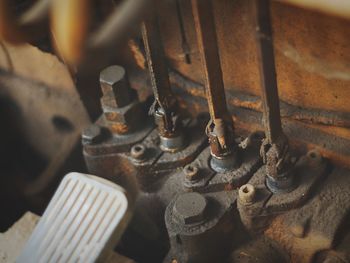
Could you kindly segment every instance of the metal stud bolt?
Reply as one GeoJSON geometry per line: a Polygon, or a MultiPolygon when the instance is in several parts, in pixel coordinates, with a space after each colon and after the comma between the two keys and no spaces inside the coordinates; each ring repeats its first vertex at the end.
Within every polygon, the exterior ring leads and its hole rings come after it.
{"type": "Polygon", "coordinates": [[[190,164],[188,165],[186,165],[183,170],[184,174],[185,174],[186,178],[187,179],[191,181],[195,181],[199,179],[200,175],[199,174],[199,169],[197,167],[190,164]]]}
{"type": "Polygon", "coordinates": [[[144,159],[146,150],[146,147],[142,144],[137,144],[132,147],[130,152],[132,157],[136,159],[140,160],[144,159]]]}
{"type": "Polygon", "coordinates": [[[240,187],[238,192],[240,201],[244,204],[252,204],[254,201],[256,192],[254,186],[250,184],[245,184],[240,187]]]}

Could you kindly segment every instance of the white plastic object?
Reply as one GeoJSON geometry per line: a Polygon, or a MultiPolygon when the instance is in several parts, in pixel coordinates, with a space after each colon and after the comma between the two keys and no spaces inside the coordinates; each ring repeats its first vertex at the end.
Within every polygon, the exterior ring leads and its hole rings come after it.
{"type": "Polygon", "coordinates": [[[21,254],[17,260],[18,263],[65,262],[89,262],[104,261],[109,251],[114,247],[124,231],[127,224],[130,218],[130,211],[126,194],[124,189],[114,183],[98,177],[90,175],[78,173],[69,173],[63,179],[43,215],[26,244],[21,254]]]}

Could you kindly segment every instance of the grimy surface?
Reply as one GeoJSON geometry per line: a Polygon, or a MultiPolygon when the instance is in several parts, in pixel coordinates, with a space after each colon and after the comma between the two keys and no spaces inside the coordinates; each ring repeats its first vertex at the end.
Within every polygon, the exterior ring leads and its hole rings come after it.
{"type": "MultiPolygon", "coordinates": [[[[350,20],[299,8],[272,0],[271,5],[271,16],[276,66],[277,81],[282,108],[282,123],[296,127],[303,126],[303,132],[312,136],[301,142],[308,148],[319,147],[322,154],[336,162],[350,166],[350,155],[344,151],[340,153],[336,148],[342,147],[336,140],[350,140],[350,131],[346,119],[350,112],[348,100],[350,96],[350,91],[348,87],[350,83],[350,38],[350,20]],[[316,141],[311,138],[319,137],[320,133],[334,138],[327,142],[316,141]],[[293,107],[293,111],[287,114],[283,113],[283,108],[286,104],[293,107]],[[339,118],[343,120],[338,122],[339,118]],[[333,148],[336,143],[337,147],[333,148]]],[[[252,1],[236,0],[213,1],[213,10],[216,27],[220,57],[224,80],[225,89],[230,110],[236,107],[262,112],[262,105],[259,99],[254,102],[227,95],[238,92],[249,96],[260,97],[261,93],[259,71],[258,57],[256,44],[252,1]]],[[[190,2],[181,0],[180,3],[159,1],[157,6],[163,43],[170,67],[186,79],[195,83],[204,83],[204,79],[190,2]],[[172,12],[177,9],[176,4],[180,6],[181,12],[172,12]],[[184,50],[184,37],[186,45],[184,50]]],[[[186,103],[198,109],[207,110],[205,103],[198,105],[196,99],[206,97],[203,88],[199,88],[189,85],[178,93],[193,97],[186,103]]],[[[244,119],[237,119],[236,127],[253,131],[260,125],[252,125],[244,119]]],[[[132,45],[134,57],[138,65],[142,66],[142,60],[139,52],[132,45]]],[[[180,88],[185,83],[177,79],[173,83],[180,88]]],[[[293,140],[296,136],[291,136],[286,129],[286,134],[293,140]]]]}

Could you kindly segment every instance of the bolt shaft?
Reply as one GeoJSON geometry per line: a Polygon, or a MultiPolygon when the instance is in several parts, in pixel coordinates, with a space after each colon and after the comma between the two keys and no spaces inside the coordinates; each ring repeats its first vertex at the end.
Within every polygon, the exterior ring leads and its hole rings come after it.
{"type": "Polygon", "coordinates": [[[229,114],[227,109],[222,72],[218,50],[217,39],[214,20],[213,17],[211,0],[192,0],[192,5],[198,45],[205,75],[205,85],[210,115],[213,120],[218,119],[226,119],[229,114]]]}
{"type": "Polygon", "coordinates": [[[155,9],[155,4],[150,7],[152,12],[149,17],[144,20],[141,27],[143,40],[145,47],[146,55],[155,101],[153,108],[153,110],[160,135],[164,137],[177,137],[181,124],[177,117],[177,101],[172,91],[170,83],[167,65],[164,56],[164,51],[160,35],[158,21],[155,9]]]}
{"type": "Polygon", "coordinates": [[[260,71],[262,98],[263,104],[264,125],[266,137],[261,148],[261,154],[266,165],[267,185],[272,192],[279,193],[289,191],[293,188],[294,183],[291,171],[292,164],[289,149],[288,138],[284,135],[281,122],[280,109],[277,82],[275,64],[270,16],[270,0],[255,0],[256,35],[257,44],[260,63],[260,71]]]}
{"type": "Polygon", "coordinates": [[[214,17],[212,10],[212,4],[211,0],[192,0],[192,7],[197,37],[198,47],[200,52],[205,78],[205,83],[206,95],[211,119],[208,125],[207,129],[212,155],[216,157],[221,158],[231,154],[235,150],[236,146],[234,140],[234,131],[233,122],[228,110],[226,101],[223,78],[218,49],[217,38],[214,17]]]}
{"type": "Polygon", "coordinates": [[[266,137],[269,143],[271,144],[276,142],[283,132],[281,122],[279,100],[277,84],[273,46],[272,39],[272,32],[270,20],[270,0],[255,0],[256,8],[256,33],[258,49],[258,54],[260,62],[260,67],[261,87],[262,93],[264,121],[266,137]]]}

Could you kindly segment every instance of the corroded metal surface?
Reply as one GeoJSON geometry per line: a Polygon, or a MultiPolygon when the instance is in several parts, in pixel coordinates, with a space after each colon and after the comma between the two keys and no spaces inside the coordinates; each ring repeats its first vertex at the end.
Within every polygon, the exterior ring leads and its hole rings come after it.
{"type": "Polygon", "coordinates": [[[107,132],[101,141],[92,144],[83,141],[84,145],[84,154],[89,170],[93,173],[97,173],[102,176],[112,178],[123,171],[123,167],[130,167],[126,170],[131,171],[130,177],[135,175],[142,190],[152,189],[154,183],[165,175],[169,173],[174,169],[181,167],[192,161],[200,152],[206,144],[206,139],[204,135],[204,129],[207,118],[201,118],[197,122],[196,120],[184,122],[184,133],[188,134],[186,147],[174,153],[164,152],[159,147],[160,141],[158,131],[151,128],[152,126],[148,124],[142,129],[136,133],[125,135],[112,135],[107,132]],[[135,144],[141,144],[145,148],[143,159],[135,158],[131,152],[135,144]],[[120,163],[126,163],[119,168],[120,163]],[[105,171],[104,175],[101,171],[105,171]]]}
{"type": "MultiPolygon", "coordinates": [[[[280,114],[282,118],[287,118],[293,120],[297,120],[312,125],[319,125],[339,127],[350,128],[350,112],[331,110],[327,110],[320,108],[315,108],[301,107],[296,105],[290,104],[283,100],[280,100],[280,114]]],[[[226,89],[225,91],[229,107],[232,108],[237,108],[248,109],[259,112],[262,112],[262,104],[261,97],[247,93],[247,91],[240,91],[233,89],[226,89]]],[[[185,97],[190,96],[202,98],[205,98],[203,87],[200,83],[192,81],[179,74],[178,72],[172,71],[170,74],[170,78],[172,85],[181,90],[176,91],[185,97]]]]}
{"type": "Polygon", "coordinates": [[[291,262],[310,262],[318,252],[336,247],[341,241],[343,235],[338,231],[348,231],[348,222],[349,201],[350,193],[348,188],[349,182],[349,170],[336,168],[332,172],[318,189],[314,193],[314,198],[298,210],[293,210],[283,215],[279,216],[274,220],[269,228],[265,231],[266,235],[276,240],[291,253],[291,262]]]}
{"type": "Polygon", "coordinates": [[[290,191],[294,187],[293,176],[290,171],[294,165],[291,161],[289,142],[282,129],[276,73],[275,59],[273,47],[273,41],[270,17],[270,0],[263,1],[255,0],[255,6],[256,34],[258,50],[258,58],[259,62],[263,108],[263,117],[265,136],[266,138],[262,144],[260,152],[266,165],[266,183],[270,190],[277,193],[290,191]]]}
{"type": "Polygon", "coordinates": [[[264,0],[262,1],[258,0],[254,1],[255,5],[256,35],[258,50],[258,57],[260,72],[261,86],[261,90],[264,118],[265,135],[269,144],[275,144],[282,135],[282,127],[280,115],[280,111],[278,91],[275,66],[275,59],[274,57],[272,32],[270,18],[270,0],[264,0]]]}
{"type": "MultiPolygon", "coordinates": [[[[344,20],[301,9],[272,1],[271,5],[272,27],[274,34],[273,44],[275,49],[277,78],[281,99],[290,104],[308,108],[313,108],[349,112],[349,108],[346,99],[350,96],[347,88],[349,81],[349,68],[347,62],[349,58],[349,38],[349,21],[344,20]]],[[[213,2],[213,9],[216,20],[216,29],[218,37],[218,43],[223,71],[225,87],[229,90],[235,90],[256,95],[260,95],[259,77],[254,29],[252,2],[243,0],[235,1],[223,0],[213,2]]],[[[187,7],[188,11],[184,12],[185,28],[188,43],[191,51],[192,63],[189,65],[181,62],[182,58],[179,54],[181,43],[176,33],[178,28],[175,13],[170,11],[174,8],[171,3],[164,3],[158,7],[164,11],[160,14],[161,30],[167,55],[173,68],[190,79],[203,83],[198,50],[196,46],[196,36],[191,15],[190,3],[183,1],[183,5],[187,7]],[[165,32],[175,32],[169,35],[165,32]]]]}
{"type": "Polygon", "coordinates": [[[197,42],[201,57],[205,79],[205,84],[207,103],[208,101],[209,113],[211,118],[206,131],[208,136],[212,155],[217,159],[233,159],[226,162],[229,164],[221,164],[224,166],[234,166],[238,163],[237,158],[237,146],[234,140],[233,121],[229,114],[227,107],[224,86],[217,41],[214,16],[212,10],[212,4],[211,0],[203,1],[192,0],[192,7],[197,37],[197,42]]]}
{"type": "MultiPolygon", "coordinates": [[[[262,109],[265,109],[266,134],[273,152],[268,173],[278,173],[276,168],[288,150],[300,155],[315,147],[322,155],[331,159],[331,166],[315,151],[301,157],[290,171],[295,177],[290,192],[275,194],[265,184],[266,172],[259,156],[260,137],[236,142],[239,146],[237,166],[222,170],[213,160],[204,135],[205,123],[180,119],[177,114],[160,112],[161,132],[155,130],[152,121],[147,118],[135,122],[134,116],[145,116],[149,103],[138,104],[125,88],[119,89],[112,83],[104,86],[102,104],[105,115],[83,132],[83,146],[88,169],[93,173],[124,185],[132,193],[139,193],[142,200],[137,209],[140,214],[132,227],[144,228],[138,234],[147,236],[155,227],[161,234],[154,239],[166,247],[168,238],[165,232],[164,215],[170,238],[171,249],[167,259],[177,261],[203,262],[224,261],[232,253],[231,260],[254,260],[284,262],[347,262],[349,255],[349,210],[348,171],[335,166],[340,163],[350,165],[350,111],[348,106],[350,71],[348,66],[349,54],[348,22],[277,3],[271,1],[271,10],[264,8],[265,15],[271,12],[272,28],[267,24],[266,16],[261,16],[259,36],[260,56],[256,50],[254,35],[253,10],[250,1],[203,1],[159,1],[152,6],[159,15],[145,18],[146,8],[139,10],[149,1],[133,0],[128,8],[124,19],[114,13],[106,27],[89,46],[97,48],[110,46],[112,40],[119,40],[115,44],[119,50],[120,36],[125,40],[126,30],[125,21],[146,21],[143,26],[148,66],[154,76],[160,72],[160,78],[153,78],[156,99],[165,104],[187,109],[195,117],[199,111],[207,110],[204,98],[208,97],[210,113],[219,144],[226,146],[226,134],[233,138],[232,118],[238,135],[262,129],[262,109]],[[165,147],[160,146],[164,129],[172,132],[175,122],[183,124],[186,142],[175,152],[164,152],[165,147]],[[166,62],[163,58],[163,46],[172,70],[169,83],[166,62]],[[263,74],[258,78],[258,64],[261,58],[263,74]],[[133,129],[126,129],[131,122],[143,124],[133,129]],[[258,99],[261,81],[263,89],[263,100],[258,99]],[[290,148],[286,148],[287,140],[282,134],[282,127],[290,142],[290,148]],[[204,78],[200,69],[200,56],[205,69],[204,78]],[[279,112],[277,85],[282,99],[279,112]],[[276,73],[274,62],[270,57],[273,52],[276,58],[276,73]],[[207,94],[203,91],[201,82],[205,83],[207,94]],[[179,103],[172,102],[176,94],[179,103]],[[135,104],[141,107],[134,111],[135,104]],[[129,7],[136,3],[136,9],[129,7]],[[249,182],[248,186],[238,187],[249,182]]],[[[139,74],[128,57],[126,64],[134,81],[132,87],[137,87],[145,99],[150,93],[144,72],[139,74]]],[[[60,118],[53,118],[53,125],[68,135],[74,127],[80,127],[80,122],[68,125],[60,118]]],[[[137,46],[134,39],[133,50],[138,65],[145,70],[145,61],[141,45],[137,46]]],[[[14,67],[6,45],[2,45],[4,63],[11,71],[14,67]]],[[[100,64],[107,52],[98,57],[93,51],[90,58],[99,57],[94,63],[86,63],[87,67],[93,67],[100,64]]],[[[66,154],[52,149],[61,158],[49,168],[57,170],[66,154]]],[[[38,187],[34,183],[29,190],[35,192],[38,187]]],[[[74,87],[72,80],[68,87],[74,87]]],[[[47,80],[43,77],[36,80],[47,80]]]]}
{"type": "MultiPolygon", "coordinates": [[[[290,141],[292,148],[302,152],[315,147],[326,157],[339,164],[350,166],[350,154],[349,149],[350,135],[347,128],[348,124],[348,114],[343,112],[327,111],[325,110],[301,108],[286,103],[282,101],[281,106],[281,112],[284,130],[290,141]]],[[[254,96],[228,89],[226,89],[228,100],[231,107],[234,111],[233,117],[236,121],[236,127],[239,133],[252,132],[263,129],[262,125],[261,104],[259,97],[254,96]]],[[[203,86],[199,84],[184,78],[177,73],[172,73],[171,78],[173,85],[183,87],[184,90],[179,90],[183,103],[192,111],[196,112],[205,110],[205,96],[203,92],[203,86]]]]}
{"type": "Polygon", "coordinates": [[[108,67],[101,72],[100,77],[100,84],[102,91],[101,103],[103,111],[103,120],[113,134],[127,134],[134,133],[145,126],[142,120],[147,120],[147,115],[144,109],[144,105],[139,102],[136,91],[130,87],[129,80],[125,70],[122,66],[114,65],[108,67]]]}
{"type": "Polygon", "coordinates": [[[243,223],[249,230],[258,232],[264,229],[274,215],[285,212],[291,209],[297,208],[301,206],[307,201],[316,185],[319,182],[327,175],[327,164],[316,151],[310,151],[307,156],[304,156],[300,158],[292,171],[294,178],[297,182],[296,188],[290,192],[277,194],[271,193],[265,183],[266,172],[263,165],[249,181],[249,184],[254,186],[256,193],[256,197],[254,202],[250,204],[246,204],[243,202],[238,202],[238,209],[243,223]]]}
{"type": "Polygon", "coordinates": [[[184,144],[182,130],[182,123],[178,111],[179,111],[178,104],[170,85],[168,69],[164,55],[164,51],[159,30],[158,19],[155,7],[151,6],[151,16],[146,18],[143,22],[141,28],[143,40],[145,48],[146,56],[154,97],[154,102],[149,112],[154,115],[155,120],[160,136],[160,141],[162,149],[166,151],[175,152],[184,147],[184,144]]]}

